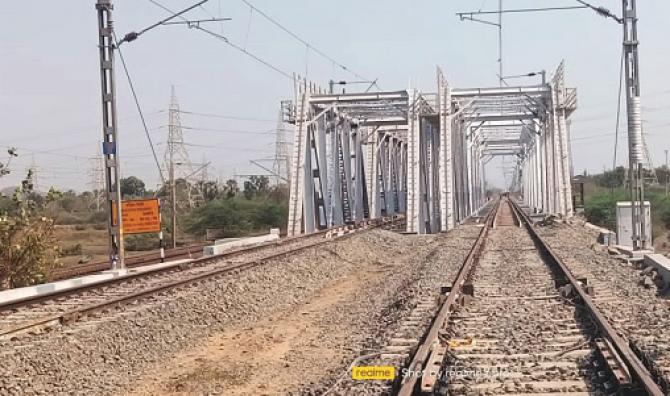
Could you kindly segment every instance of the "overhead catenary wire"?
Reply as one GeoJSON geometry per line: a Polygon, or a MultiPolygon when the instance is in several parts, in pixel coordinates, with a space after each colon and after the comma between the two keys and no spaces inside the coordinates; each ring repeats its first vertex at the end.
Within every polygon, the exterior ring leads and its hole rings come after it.
{"type": "MultiPolygon", "coordinates": [[[[131,77],[121,50],[117,44],[116,49],[119,54],[119,59],[121,60],[122,66],[130,88],[134,101],[142,123],[143,127],[151,149],[153,157],[155,161],[161,181],[165,184],[165,180],[154,146],[153,142],[149,133],[145,118],[142,111],[134,86],[133,82],[131,77]]],[[[114,36],[114,40],[116,41],[116,36],[114,36]]]]}
{"type": "Polygon", "coordinates": [[[247,0],[241,0],[242,2],[276,26],[304,45],[305,45],[308,50],[311,49],[315,53],[321,56],[343,70],[350,73],[356,77],[363,80],[369,81],[369,79],[352,70],[352,69],[343,64],[316,47],[311,43],[301,37],[255,6],[247,0]]]}
{"type": "Polygon", "coordinates": [[[189,111],[180,109],[179,112],[183,114],[205,117],[217,118],[244,121],[267,122],[277,123],[276,119],[259,118],[249,117],[230,115],[226,115],[211,113],[206,113],[189,111]]]}
{"type": "Polygon", "coordinates": [[[612,13],[607,9],[603,7],[595,6],[583,0],[575,0],[579,3],[583,5],[583,6],[591,9],[600,15],[607,18],[611,18],[613,19],[619,23],[623,23],[623,19],[618,17],[612,13]]]}
{"type": "Polygon", "coordinates": [[[504,9],[492,11],[481,11],[482,6],[477,11],[459,12],[455,14],[458,16],[463,16],[463,17],[475,15],[475,14],[480,15],[495,14],[518,13],[541,12],[550,11],[571,10],[589,8],[587,5],[583,5],[581,6],[571,6],[553,7],[531,8],[508,9],[504,9]]]}
{"type": "Polygon", "coordinates": [[[293,80],[293,75],[283,70],[269,62],[263,59],[252,53],[246,49],[237,45],[232,42],[226,37],[222,35],[200,26],[195,25],[190,27],[199,30],[208,34],[220,40],[231,47],[245,54],[260,63],[268,67],[287,78],[293,80]]]}
{"type": "Polygon", "coordinates": [[[260,131],[238,130],[220,129],[203,127],[183,126],[180,127],[184,130],[210,132],[232,133],[250,135],[271,135],[275,133],[275,129],[264,131],[260,131]]]}
{"type": "Polygon", "coordinates": [[[210,0],[202,0],[197,3],[181,11],[177,12],[173,12],[172,15],[157,22],[153,24],[148,27],[143,29],[138,32],[131,32],[125,35],[122,40],[118,41],[116,45],[117,47],[126,42],[133,41],[143,34],[177,17],[180,17],[184,14],[193,9],[197,7],[201,7],[203,9],[201,5],[205,3],[210,0]]]}
{"type": "MultiPolygon", "coordinates": [[[[197,25],[189,25],[189,28],[195,29],[208,34],[218,39],[222,42],[252,58],[256,61],[262,64],[288,79],[293,80],[293,75],[283,70],[242,47],[232,42],[226,37],[208,29],[197,25]]],[[[155,0],[148,0],[148,1],[167,12],[168,12],[181,19],[186,21],[188,20],[181,15],[177,15],[174,11],[155,0]]]]}

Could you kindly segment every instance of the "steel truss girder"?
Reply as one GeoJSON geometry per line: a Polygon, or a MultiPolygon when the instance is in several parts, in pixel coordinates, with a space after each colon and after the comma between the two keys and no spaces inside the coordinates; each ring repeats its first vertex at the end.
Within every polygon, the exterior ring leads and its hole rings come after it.
{"type": "Polygon", "coordinates": [[[350,108],[339,108],[341,102],[325,103],[323,94],[305,80],[296,78],[296,103],[295,132],[289,204],[288,235],[295,235],[339,225],[350,224],[371,218],[403,212],[405,207],[403,150],[404,146],[402,130],[393,132],[364,126],[349,114],[350,108]]]}
{"type": "Polygon", "coordinates": [[[405,212],[408,232],[431,233],[448,230],[478,212],[488,199],[484,166],[495,156],[510,156],[514,158],[512,187],[519,190],[527,204],[537,211],[572,216],[569,143],[566,118],[576,109],[576,90],[565,88],[562,62],[549,83],[537,86],[463,89],[451,88],[440,69],[437,70],[437,94],[425,94],[417,90],[327,95],[298,78],[296,92],[294,154],[290,191],[289,234],[314,231],[320,228],[405,212]]]}
{"type": "Polygon", "coordinates": [[[564,62],[560,63],[549,85],[552,94],[548,103],[549,114],[540,123],[526,129],[533,138],[526,141],[519,170],[523,177],[521,186],[524,202],[536,212],[543,213],[551,213],[567,217],[573,215],[569,138],[566,119],[576,108],[576,90],[566,88],[564,81],[564,62]]]}

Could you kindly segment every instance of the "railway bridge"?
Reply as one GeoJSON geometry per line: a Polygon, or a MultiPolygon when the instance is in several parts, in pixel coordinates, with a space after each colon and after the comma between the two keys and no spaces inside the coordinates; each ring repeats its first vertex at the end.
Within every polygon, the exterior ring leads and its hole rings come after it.
{"type": "MultiPolygon", "coordinates": [[[[267,235],[216,240],[212,246],[197,244],[134,256],[126,262],[129,267],[108,269],[108,262],[83,263],[46,274],[49,282],[0,291],[0,395],[104,394],[155,395],[193,394],[222,395],[391,395],[410,396],[481,395],[550,396],[670,395],[670,259],[645,251],[644,153],[638,72],[635,0],[623,0],[622,18],[580,0],[582,4],[548,9],[589,8],[625,26],[621,70],[628,102],[632,250],[595,241],[601,230],[573,213],[569,119],[577,107],[576,89],[567,86],[563,62],[537,85],[463,88],[451,83],[437,67],[435,90],[406,89],[335,93],[299,76],[291,76],[220,34],[203,27],[215,19],[188,20],[184,14],[207,3],[203,0],[178,13],[150,0],[172,15],[117,42],[113,27],[112,0],[97,0],[100,52],[106,192],[109,210],[110,257],[123,259],[124,224],[119,179],[114,53],[118,53],[139,111],[140,106],[119,47],[164,24],[182,24],[210,35],[294,81],[294,99],[282,103],[282,120],[295,126],[290,170],[287,236],[274,229],[267,235]],[[494,157],[513,158],[514,174],[508,193],[492,194],[486,174],[494,157]],[[532,214],[557,216],[557,222],[533,222],[532,214]],[[118,208],[114,225],[111,204],[118,208]]],[[[262,16],[315,52],[323,53],[246,0],[249,11],[247,37],[253,16],[262,16]]],[[[176,104],[171,107],[170,146],[181,136],[176,104]]],[[[13,250],[27,256],[30,251],[9,239],[13,250]]],[[[493,12],[458,13],[461,19],[478,20],[472,16],[493,12]]],[[[176,211],[173,207],[172,233],[176,234],[176,211]]],[[[172,171],[172,204],[177,200],[172,171]]],[[[544,9],[506,10],[532,13],[544,9]]]]}
{"type": "Polygon", "coordinates": [[[566,87],[564,63],[560,63],[549,80],[537,85],[472,88],[459,88],[449,83],[441,69],[437,68],[436,91],[423,92],[416,89],[392,91],[345,93],[327,92],[303,78],[296,77],[296,96],[284,119],[295,125],[295,132],[290,182],[288,234],[294,235],[396,214],[406,215],[406,232],[426,234],[449,230],[480,210],[488,201],[485,169],[488,162],[496,156],[513,157],[515,168],[512,189],[521,192],[525,202],[533,211],[568,218],[573,215],[569,137],[567,120],[577,107],[576,89],[566,87]]]}

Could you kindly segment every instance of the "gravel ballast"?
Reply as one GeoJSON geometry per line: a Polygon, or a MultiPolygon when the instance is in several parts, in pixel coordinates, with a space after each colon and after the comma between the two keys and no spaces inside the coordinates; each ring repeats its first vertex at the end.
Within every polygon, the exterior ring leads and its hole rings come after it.
{"type": "MultiPolygon", "coordinates": [[[[182,351],[194,349],[205,339],[235,326],[247,326],[251,328],[263,318],[291,311],[308,302],[321,290],[339,279],[369,270],[379,274],[369,282],[361,282],[357,289],[348,292],[346,300],[329,307],[313,325],[319,330],[317,340],[323,346],[338,350],[338,359],[326,362],[314,361],[316,365],[323,364],[322,377],[304,378],[287,388],[294,393],[313,393],[333,383],[352,358],[379,343],[384,330],[407,309],[420,286],[426,258],[438,245],[452,240],[457,235],[420,236],[403,236],[386,231],[374,230],[281,259],[274,260],[262,266],[247,270],[138,302],[117,310],[61,327],[44,334],[25,336],[1,343],[0,389],[2,394],[114,394],[132,391],[137,380],[144,375],[148,375],[182,351]]],[[[228,394],[214,377],[211,384],[206,384],[196,392],[228,394]]],[[[299,345],[286,354],[287,364],[303,362],[299,345]]],[[[462,253],[448,254],[449,260],[457,261],[462,253]]],[[[455,243],[461,245],[474,242],[465,238],[455,243]]]]}
{"type": "MultiPolygon", "coordinates": [[[[640,268],[637,264],[613,257],[608,253],[606,248],[596,243],[597,232],[583,226],[583,221],[573,220],[567,223],[557,223],[552,226],[538,228],[540,234],[564,262],[575,276],[588,279],[589,284],[595,287],[594,303],[605,314],[616,329],[631,340],[659,365],[670,369],[670,296],[662,289],[663,285],[652,278],[653,274],[640,268]]],[[[667,372],[664,379],[670,383],[670,377],[667,372]]]]}

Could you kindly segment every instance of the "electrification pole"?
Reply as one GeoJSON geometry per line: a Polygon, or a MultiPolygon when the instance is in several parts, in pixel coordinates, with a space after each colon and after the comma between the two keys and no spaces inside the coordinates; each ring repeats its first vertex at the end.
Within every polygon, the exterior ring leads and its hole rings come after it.
{"type": "Polygon", "coordinates": [[[503,82],[502,78],[503,74],[503,70],[502,37],[502,8],[503,4],[502,0],[499,0],[498,25],[498,38],[499,60],[498,58],[499,66],[499,74],[500,78],[499,81],[499,85],[502,89],[503,82]]]}
{"type": "Polygon", "coordinates": [[[665,150],[665,169],[666,173],[665,188],[665,195],[668,196],[668,190],[670,178],[670,172],[668,166],[668,149],[665,150]]]}
{"type": "Polygon", "coordinates": [[[170,179],[171,201],[172,229],[171,242],[173,249],[176,248],[177,220],[177,214],[176,191],[176,186],[174,170],[174,163],[172,160],[170,163],[170,179]]]}
{"type": "Polygon", "coordinates": [[[622,14],[624,59],[625,67],[625,80],[627,109],[629,152],[629,173],[631,193],[632,221],[632,240],[634,249],[638,250],[647,248],[646,219],[644,205],[644,177],[643,173],[644,155],[644,144],[642,136],[642,129],[640,93],[638,46],[636,6],[636,0],[622,0],[623,16],[622,14]]]}
{"type": "Polygon", "coordinates": [[[174,127],[172,123],[172,115],[173,109],[170,107],[170,119],[168,143],[169,157],[169,174],[170,194],[172,225],[171,239],[172,249],[176,248],[177,219],[176,210],[177,210],[176,195],[176,190],[174,154],[174,136],[173,131],[174,127]]]}
{"type": "Polygon", "coordinates": [[[112,14],[113,7],[112,0],[97,0],[96,7],[98,15],[101,84],[102,100],[103,142],[102,146],[104,159],[106,194],[105,199],[107,203],[108,217],[109,250],[111,269],[124,268],[124,253],[120,183],[120,174],[118,154],[116,99],[114,76],[114,32],[112,14]]]}

